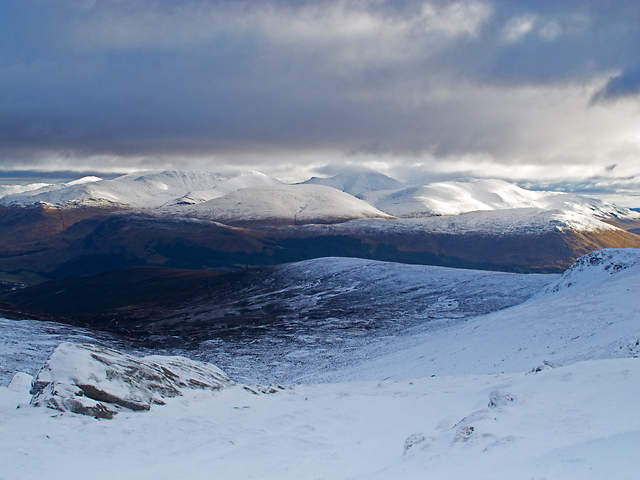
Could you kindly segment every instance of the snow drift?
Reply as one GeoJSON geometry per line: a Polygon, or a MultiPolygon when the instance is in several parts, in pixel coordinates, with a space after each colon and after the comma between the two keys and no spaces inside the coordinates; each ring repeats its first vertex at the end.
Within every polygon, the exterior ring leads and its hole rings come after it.
{"type": "Polygon", "coordinates": [[[185,395],[167,399],[167,405],[141,415],[125,410],[108,422],[22,405],[28,397],[18,378],[11,390],[0,386],[0,464],[5,477],[18,480],[38,478],[65,479],[85,476],[90,470],[92,479],[134,478],[163,479],[176,478],[207,479],[213,477],[275,479],[326,478],[377,479],[420,478],[489,480],[499,478],[521,480],[561,478],[567,480],[633,479],[637,474],[637,450],[640,439],[640,416],[638,406],[640,363],[636,358],[588,362],[532,373],[445,377],[297,386],[278,395],[253,395],[239,387],[226,388],[218,393],[190,389],[185,395]]]}

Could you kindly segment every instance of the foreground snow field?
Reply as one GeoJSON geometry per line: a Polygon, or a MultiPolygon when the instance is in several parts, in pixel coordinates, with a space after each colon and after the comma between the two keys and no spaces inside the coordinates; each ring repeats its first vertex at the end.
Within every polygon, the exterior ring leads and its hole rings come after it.
{"type": "Polygon", "coordinates": [[[276,394],[255,395],[236,383],[218,391],[188,390],[142,413],[123,409],[108,421],[29,405],[31,376],[19,372],[8,387],[0,387],[0,479],[65,478],[90,475],[94,479],[109,478],[315,478],[560,479],[637,479],[640,445],[640,307],[636,292],[640,281],[640,251],[636,249],[605,249],[580,258],[573,267],[524,303],[503,310],[450,323],[444,319],[412,327],[401,335],[384,335],[350,353],[326,345],[317,356],[335,355],[338,369],[328,369],[308,359],[308,369],[295,386],[278,389],[276,394]],[[340,361],[348,353],[350,362],[340,361]]]}
{"type": "Polygon", "coordinates": [[[29,406],[28,383],[0,388],[0,478],[14,479],[90,477],[94,479],[221,478],[331,478],[376,478],[573,479],[636,479],[640,441],[640,359],[622,359],[587,362],[531,373],[426,378],[410,380],[300,386],[270,395],[254,395],[237,386],[217,392],[193,391],[146,412],[121,413],[109,421],[29,406]]]}

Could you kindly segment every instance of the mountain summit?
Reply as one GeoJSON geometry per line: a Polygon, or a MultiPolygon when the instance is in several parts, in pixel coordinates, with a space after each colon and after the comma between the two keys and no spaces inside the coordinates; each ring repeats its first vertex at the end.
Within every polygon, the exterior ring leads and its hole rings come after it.
{"type": "Polygon", "coordinates": [[[392,178],[377,172],[358,172],[352,173],[339,174],[330,178],[325,178],[313,177],[301,184],[312,184],[329,186],[337,189],[362,199],[362,195],[366,192],[392,190],[402,188],[403,184],[392,178]]]}

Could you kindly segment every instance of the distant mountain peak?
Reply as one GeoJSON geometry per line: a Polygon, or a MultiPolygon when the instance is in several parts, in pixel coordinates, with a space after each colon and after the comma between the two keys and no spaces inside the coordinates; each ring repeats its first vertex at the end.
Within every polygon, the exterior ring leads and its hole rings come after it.
{"type": "Polygon", "coordinates": [[[330,178],[325,178],[313,177],[301,184],[314,184],[332,187],[354,196],[360,196],[366,192],[377,191],[390,190],[402,188],[403,184],[396,180],[381,173],[368,171],[362,172],[342,173],[330,178]]]}
{"type": "Polygon", "coordinates": [[[91,183],[99,181],[102,181],[102,178],[95,176],[86,176],[79,179],[66,183],[66,186],[81,185],[79,184],[91,183]]]}

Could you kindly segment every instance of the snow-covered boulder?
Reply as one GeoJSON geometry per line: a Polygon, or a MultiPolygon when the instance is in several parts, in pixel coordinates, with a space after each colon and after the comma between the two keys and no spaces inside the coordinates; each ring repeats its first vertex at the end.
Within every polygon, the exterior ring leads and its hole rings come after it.
{"type": "Polygon", "coordinates": [[[27,373],[21,372],[17,372],[13,377],[11,381],[8,386],[8,390],[15,392],[25,392],[29,390],[33,381],[33,377],[27,373]]]}
{"type": "Polygon", "coordinates": [[[141,359],[109,348],[86,344],[61,343],[51,355],[32,383],[32,405],[40,406],[103,418],[110,418],[122,408],[134,410],[149,410],[152,404],[164,404],[164,398],[182,395],[184,390],[193,389],[218,390],[234,383],[226,374],[213,365],[194,361],[181,357],[150,356],[141,359]]]}

